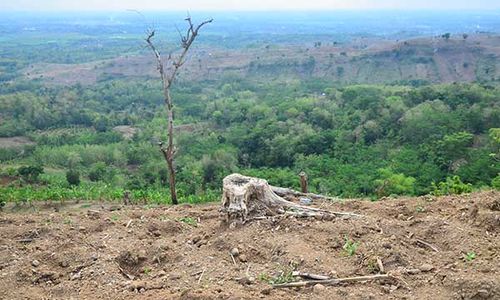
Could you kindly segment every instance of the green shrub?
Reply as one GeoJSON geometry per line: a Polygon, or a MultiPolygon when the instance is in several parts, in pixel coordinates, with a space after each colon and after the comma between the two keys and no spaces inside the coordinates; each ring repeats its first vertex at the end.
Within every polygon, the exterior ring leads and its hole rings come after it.
{"type": "Polygon", "coordinates": [[[77,186],[80,185],[80,175],[78,171],[71,169],[66,172],[66,178],[67,182],[71,185],[77,186]]]}
{"type": "Polygon", "coordinates": [[[494,189],[500,190],[500,174],[498,174],[493,180],[492,178],[491,185],[494,189]]]}
{"type": "Polygon", "coordinates": [[[459,194],[468,193],[472,192],[472,185],[468,183],[463,183],[458,175],[451,177],[447,177],[446,180],[437,184],[433,182],[432,185],[432,190],[431,194],[436,196],[447,195],[459,194]]]}
{"type": "Polygon", "coordinates": [[[31,166],[24,166],[20,167],[17,171],[19,175],[23,178],[24,181],[31,183],[37,182],[40,175],[44,173],[43,167],[30,165],[31,166]]]}
{"type": "Polygon", "coordinates": [[[98,162],[98,163],[93,164],[89,173],[88,176],[89,179],[94,182],[103,180],[106,174],[106,165],[103,163],[102,162],[98,162]]]}
{"type": "Polygon", "coordinates": [[[376,192],[378,197],[382,197],[392,195],[402,195],[404,194],[409,195],[413,195],[415,192],[415,178],[406,176],[402,173],[398,174],[393,173],[391,169],[387,168],[379,169],[379,175],[380,179],[375,180],[374,182],[376,186],[376,192]]]}

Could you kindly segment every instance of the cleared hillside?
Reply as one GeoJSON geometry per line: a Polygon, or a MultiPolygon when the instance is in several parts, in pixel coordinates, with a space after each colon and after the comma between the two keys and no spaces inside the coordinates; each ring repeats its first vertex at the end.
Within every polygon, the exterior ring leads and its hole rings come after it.
{"type": "MultiPolygon", "coordinates": [[[[374,39],[359,39],[347,44],[326,43],[322,44],[297,46],[293,45],[265,45],[254,48],[232,50],[212,48],[199,49],[192,54],[181,75],[185,79],[216,79],[226,76],[234,76],[246,78],[305,78],[316,77],[346,83],[387,83],[401,81],[421,80],[433,83],[484,81],[497,80],[500,76],[500,36],[494,35],[478,34],[466,38],[458,37],[447,39],[440,37],[413,39],[405,41],[394,41],[374,39]]],[[[22,74],[31,79],[40,79],[46,83],[69,85],[78,83],[89,84],[113,78],[134,77],[155,77],[157,74],[152,57],[145,56],[123,56],[112,59],[81,64],[35,64],[24,70],[22,74]]]]}
{"type": "Polygon", "coordinates": [[[498,299],[500,295],[500,192],[489,191],[460,196],[387,199],[376,202],[352,201],[313,204],[326,209],[357,212],[365,216],[358,219],[337,219],[330,221],[309,219],[281,218],[254,221],[241,228],[229,229],[221,225],[216,204],[194,206],[150,207],[89,204],[70,204],[62,207],[40,206],[33,210],[6,208],[0,215],[0,298],[5,299],[203,299],[444,299],[498,299]],[[397,278],[383,281],[309,288],[271,289],[270,281],[293,281],[289,274],[292,270],[341,277],[387,273],[397,278]],[[350,256],[346,250],[346,239],[358,246],[350,256]],[[229,252],[234,248],[239,249],[233,260],[229,252]]]}

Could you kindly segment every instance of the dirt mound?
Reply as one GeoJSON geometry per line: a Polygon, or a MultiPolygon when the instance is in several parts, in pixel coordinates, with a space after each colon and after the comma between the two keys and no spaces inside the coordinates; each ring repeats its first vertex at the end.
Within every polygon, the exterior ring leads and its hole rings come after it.
{"type": "Polygon", "coordinates": [[[220,225],[217,204],[193,206],[185,205],[174,207],[145,207],[131,206],[110,210],[107,205],[66,205],[57,212],[44,206],[13,212],[8,206],[0,215],[0,299],[259,299],[483,299],[498,299],[500,295],[500,192],[489,191],[460,196],[389,199],[377,202],[351,201],[314,204],[324,209],[357,212],[365,217],[354,219],[315,220],[290,217],[259,220],[233,230],[220,225]],[[382,271],[394,275],[398,279],[328,286],[282,289],[271,289],[270,282],[286,282],[293,279],[290,275],[293,270],[336,277],[347,277],[376,274],[382,271]]]}

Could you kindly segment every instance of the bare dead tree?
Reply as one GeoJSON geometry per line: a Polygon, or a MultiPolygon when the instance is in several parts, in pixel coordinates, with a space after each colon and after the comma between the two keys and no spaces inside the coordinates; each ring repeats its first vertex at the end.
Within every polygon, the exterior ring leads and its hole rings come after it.
{"type": "Polygon", "coordinates": [[[195,26],[189,14],[185,20],[188,24],[188,28],[185,35],[180,32],[181,52],[179,56],[175,57],[171,54],[165,59],[161,55],[153,42],[153,38],[155,34],[155,30],[151,30],[147,33],[146,44],[153,53],[156,59],[157,67],[161,77],[165,104],[167,109],[167,125],[168,141],[166,147],[160,142],[160,149],[166,161],[169,173],[169,181],[172,204],[178,204],[176,189],[176,184],[174,164],[174,159],[176,151],[173,139],[173,104],[170,92],[171,87],[179,70],[186,61],[186,56],[191,46],[198,35],[200,29],[205,25],[212,22],[213,19],[206,20],[195,26]]]}

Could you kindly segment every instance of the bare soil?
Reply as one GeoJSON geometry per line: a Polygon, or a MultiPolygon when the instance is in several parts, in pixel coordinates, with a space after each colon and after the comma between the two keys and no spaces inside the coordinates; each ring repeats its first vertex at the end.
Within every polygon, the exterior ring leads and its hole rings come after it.
{"type": "Polygon", "coordinates": [[[124,206],[109,204],[68,204],[58,207],[42,204],[29,208],[6,207],[0,214],[0,299],[302,299],[500,299],[500,192],[487,191],[459,196],[388,199],[376,202],[356,200],[331,203],[315,202],[314,206],[337,211],[349,211],[363,214],[364,218],[327,220],[280,218],[254,221],[244,226],[231,229],[221,223],[217,204],[169,207],[124,206]],[[376,274],[381,272],[377,259],[381,260],[384,271],[398,278],[383,281],[361,282],[337,286],[273,289],[266,280],[292,270],[341,277],[376,274]],[[354,255],[349,256],[343,248],[346,237],[359,244],[354,255]],[[233,260],[230,253],[233,248],[239,249],[233,260]]]}
{"type": "Polygon", "coordinates": [[[35,143],[26,137],[19,136],[17,137],[0,137],[0,148],[17,148],[28,145],[34,145],[35,143]]]}
{"type": "MultiPolygon", "coordinates": [[[[465,40],[461,37],[454,37],[448,40],[441,38],[421,38],[404,41],[394,41],[382,39],[360,38],[346,44],[315,47],[311,45],[282,45],[269,48],[241,49],[196,48],[192,51],[183,71],[179,75],[180,80],[219,79],[225,76],[266,77],[275,78],[280,75],[289,78],[319,77],[347,83],[377,83],[421,79],[437,83],[466,82],[481,80],[492,80],[500,75],[500,65],[491,65],[499,61],[500,51],[500,35],[476,34],[470,36],[465,40]],[[315,62],[310,65],[312,57],[315,62]],[[483,74],[488,69],[488,74],[483,74]]],[[[155,66],[155,60],[149,55],[125,56],[79,64],[55,64],[41,63],[33,65],[23,71],[27,79],[40,79],[47,84],[64,85],[72,85],[78,83],[86,85],[94,84],[103,78],[114,77],[126,78],[141,77],[157,77],[158,73],[155,66]]]]}

